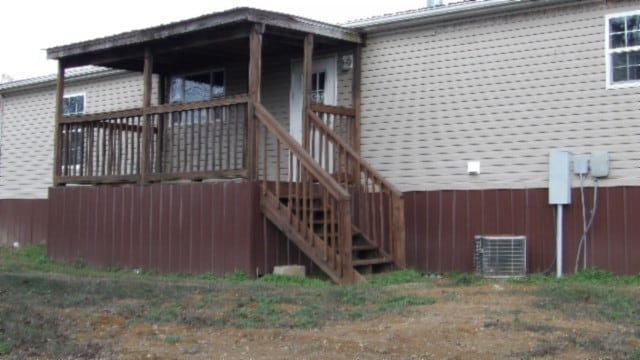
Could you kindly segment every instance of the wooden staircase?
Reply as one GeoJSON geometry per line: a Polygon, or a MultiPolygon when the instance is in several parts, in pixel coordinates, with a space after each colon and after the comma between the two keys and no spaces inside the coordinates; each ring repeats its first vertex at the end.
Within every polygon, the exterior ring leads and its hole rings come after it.
{"type": "Polygon", "coordinates": [[[258,154],[255,174],[261,182],[261,209],[264,215],[336,283],[343,284],[366,281],[363,275],[404,267],[404,233],[403,200],[400,192],[387,182],[365,162],[313,112],[308,113],[309,134],[312,138],[305,149],[283,129],[262,105],[254,103],[256,124],[255,148],[258,154]]]}

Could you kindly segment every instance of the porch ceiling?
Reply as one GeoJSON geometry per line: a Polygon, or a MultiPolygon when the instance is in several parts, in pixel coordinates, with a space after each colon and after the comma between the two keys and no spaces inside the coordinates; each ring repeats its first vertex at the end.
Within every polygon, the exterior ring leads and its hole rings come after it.
{"type": "Polygon", "coordinates": [[[96,65],[142,72],[145,49],[150,49],[154,55],[154,73],[172,73],[234,61],[247,61],[249,57],[249,34],[254,23],[264,24],[263,49],[263,56],[297,53],[302,54],[304,36],[310,33],[316,36],[315,42],[317,51],[346,47],[362,42],[361,35],[355,30],[290,15],[249,8],[237,8],[231,10],[141,30],[137,30],[107,37],[47,49],[47,58],[61,60],[66,67],[89,65],[96,65]]]}

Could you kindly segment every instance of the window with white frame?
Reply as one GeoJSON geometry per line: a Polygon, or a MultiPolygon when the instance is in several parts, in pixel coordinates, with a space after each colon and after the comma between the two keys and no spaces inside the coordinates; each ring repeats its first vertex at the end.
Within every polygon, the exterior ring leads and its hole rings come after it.
{"type": "Polygon", "coordinates": [[[77,94],[75,95],[64,96],[63,101],[63,115],[68,116],[76,115],[80,115],[84,114],[85,104],[85,94],[77,94]]]}
{"type": "Polygon", "coordinates": [[[632,13],[613,14],[606,17],[606,43],[607,87],[640,86],[640,10],[632,13]]]}

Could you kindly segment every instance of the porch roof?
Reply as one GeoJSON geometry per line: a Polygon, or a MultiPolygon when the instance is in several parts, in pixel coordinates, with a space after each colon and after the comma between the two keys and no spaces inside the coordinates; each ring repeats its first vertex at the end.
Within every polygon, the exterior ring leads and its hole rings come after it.
{"type": "Polygon", "coordinates": [[[164,63],[156,63],[158,72],[175,71],[171,64],[177,61],[192,67],[200,65],[197,59],[202,56],[210,59],[214,56],[221,61],[247,56],[247,39],[252,24],[263,24],[265,37],[263,48],[265,54],[282,52],[284,48],[293,46],[302,48],[302,40],[306,34],[315,34],[317,46],[328,46],[333,47],[361,43],[362,37],[358,30],[317,21],[292,15],[245,7],[241,7],[181,21],[66,45],[59,46],[47,49],[47,58],[62,61],[66,67],[72,67],[92,64],[115,68],[138,71],[142,70],[145,48],[164,56],[164,63]],[[189,55],[193,55],[190,61],[189,55]]]}

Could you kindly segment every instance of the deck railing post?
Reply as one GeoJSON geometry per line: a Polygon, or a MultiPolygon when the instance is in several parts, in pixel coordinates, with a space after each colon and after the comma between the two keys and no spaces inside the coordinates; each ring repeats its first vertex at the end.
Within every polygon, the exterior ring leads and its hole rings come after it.
{"type": "Polygon", "coordinates": [[[249,92],[249,96],[250,100],[247,105],[247,134],[246,142],[245,165],[247,169],[247,176],[249,180],[256,180],[258,175],[257,172],[258,155],[256,145],[256,124],[254,104],[261,102],[261,95],[260,91],[261,85],[261,75],[262,35],[264,31],[264,24],[256,23],[250,31],[249,40],[249,66],[248,70],[249,92]]]}
{"type": "Polygon", "coordinates": [[[143,79],[144,83],[143,96],[143,110],[142,119],[143,123],[142,130],[142,137],[140,147],[140,156],[141,168],[139,181],[142,185],[148,183],[148,178],[150,170],[150,151],[151,129],[150,125],[152,115],[148,113],[151,105],[152,82],[153,66],[153,56],[149,48],[145,50],[143,79]]]}
{"type": "Polygon", "coordinates": [[[346,201],[340,201],[339,206],[339,243],[341,248],[340,253],[343,277],[345,283],[355,283],[355,277],[352,258],[352,232],[351,205],[349,200],[346,201]]]}
{"type": "Polygon", "coordinates": [[[305,36],[304,45],[303,70],[303,86],[304,92],[303,97],[302,120],[302,147],[307,151],[309,151],[309,126],[307,114],[310,109],[312,101],[311,94],[312,88],[312,74],[313,70],[312,63],[314,44],[314,34],[308,34],[305,36]]]}
{"type": "Polygon", "coordinates": [[[62,148],[61,144],[62,138],[62,132],[61,123],[64,111],[64,89],[65,65],[62,60],[58,60],[58,68],[57,81],[55,115],[54,144],[53,182],[53,186],[63,185],[58,178],[61,176],[62,164],[62,157],[61,159],[62,148]]]}

